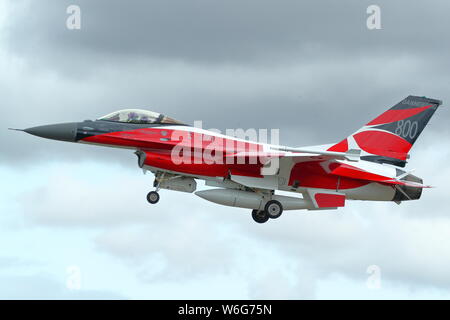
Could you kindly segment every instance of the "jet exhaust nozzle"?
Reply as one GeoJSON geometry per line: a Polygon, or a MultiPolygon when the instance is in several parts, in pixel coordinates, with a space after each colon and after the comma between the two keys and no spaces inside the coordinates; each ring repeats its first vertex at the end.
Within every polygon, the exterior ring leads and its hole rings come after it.
{"type": "MultiPolygon", "coordinates": [[[[399,201],[416,200],[420,199],[422,192],[423,188],[419,187],[406,186],[402,186],[398,185],[396,191],[394,195],[393,201],[399,201]]],[[[401,180],[406,181],[417,182],[415,183],[423,184],[423,180],[415,175],[409,174],[408,175],[401,179],[401,180]]]]}

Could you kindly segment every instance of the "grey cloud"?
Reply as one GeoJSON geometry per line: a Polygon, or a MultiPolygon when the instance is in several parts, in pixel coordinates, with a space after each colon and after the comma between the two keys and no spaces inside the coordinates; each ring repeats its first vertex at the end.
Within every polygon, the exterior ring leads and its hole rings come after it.
{"type": "Polygon", "coordinates": [[[0,298],[6,300],[24,300],[57,300],[104,300],[126,299],[123,295],[113,293],[100,291],[71,291],[65,288],[53,279],[49,278],[32,276],[16,277],[0,277],[0,282],[2,283],[2,287],[0,290],[0,298]]]}
{"type": "MultiPolygon", "coordinates": [[[[220,232],[220,228],[210,226],[211,219],[199,217],[195,214],[189,217],[178,216],[178,222],[163,223],[158,223],[139,228],[123,228],[107,231],[99,236],[96,241],[99,250],[106,252],[120,259],[130,265],[135,271],[140,280],[147,283],[169,281],[180,281],[187,278],[192,279],[199,279],[207,275],[215,274],[226,275],[231,273],[232,269],[238,266],[237,255],[232,252],[236,245],[227,244],[228,238],[215,235],[220,232]]],[[[170,214],[168,211],[163,214],[170,214]]]]}
{"type": "Polygon", "coordinates": [[[289,255],[301,257],[308,261],[312,261],[316,271],[323,276],[334,274],[340,274],[362,283],[367,279],[366,268],[371,265],[377,265],[382,269],[383,281],[420,288],[427,287],[450,288],[450,279],[446,270],[450,263],[448,257],[450,250],[445,235],[450,222],[445,215],[445,209],[430,211],[426,202],[419,202],[401,207],[392,208],[395,204],[374,203],[369,206],[365,203],[349,202],[346,208],[338,212],[316,213],[297,213],[303,217],[294,218],[295,213],[280,220],[278,227],[255,230],[261,239],[272,239],[272,244],[276,244],[289,255]],[[418,207],[426,217],[410,216],[409,211],[413,206],[418,207]]]}
{"type": "Polygon", "coordinates": [[[0,288],[0,299],[7,300],[24,300],[56,300],[91,300],[106,299],[110,300],[119,299],[126,299],[126,297],[120,294],[105,291],[87,290],[70,290],[52,276],[42,273],[38,273],[33,275],[28,275],[0,276],[0,283],[2,284],[0,288]]]}
{"type": "Polygon", "coordinates": [[[143,56],[161,59],[171,59],[201,63],[235,63],[243,60],[249,62],[262,58],[267,59],[290,57],[304,51],[316,43],[321,44],[331,41],[343,47],[355,34],[360,34],[365,17],[365,7],[361,5],[353,7],[349,10],[333,1],[324,1],[320,7],[313,2],[284,1],[280,2],[269,1],[214,1],[195,0],[196,1],[156,1],[144,2],[132,1],[125,4],[120,1],[79,1],[78,5],[82,8],[82,29],[77,32],[70,32],[65,27],[65,10],[71,1],[60,1],[56,4],[27,2],[26,6],[22,4],[15,8],[13,22],[9,25],[10,35],[10,48],[17,52],[26,54],[31,49],[37,53],[64,60],[64,53],[72,57],[77,53],[86,54],[92,57],[105,53],[109,59],[117,55],[138,58],[143,56]],[[336,35],[340,35],[339,39],[334,40],[336,35]]]}
{"type": "MultiPolygon", "coordinates": [[[[314,298],[318,275],[311,268],[304,265],[298,266],[298,261],[288,262],[295,259],[275,253],[266,240],[255,242],[255,240],[241,234],[233,232],[234,227],[230,217],[213,219],[216,213],[209,212],[209,216],[204,215],[200,217],[192,211],[192,216],[179,216],[176,223],[171,217],[172,224],[157,224],[136,228],[122,228],[114,230],[109,230],[99,236],[96,240],[99,250],[108,253],[127,265],[133,270],[140,281],[147,284],[154,284],[175,282],[179,283],[187,280],[204,281],[205,278],[213,276],[234,279],[238,277],[243,278],[243,283],[248,286],[248,297],[253,298],[265,299],[272,298],[314,298]],[[265,249],[260,251],[263,242],[265,249]],[[296,266],[290,268],[289,263],[296,266]]],[[[214,283],[210,283],[210,289],[216,291],[221,289],[214,283]]],[[[209,295],[205,291],[202,296],[206,298],[209,295]]],[[[205,212],[199,209],[194,212],[205,212]]]]}
{"type": "MultiPolygon", "coordinates": [[[[430,203],[440,203],[445,195],[445,185],[450,172],[435,169],[442,167],[447,158],[445,153],[434,160],[436,166],[423,168],[418,174],[431,184],[437,185],[438,189],[424,190],[423,200],[403,204],[399,206],[393,203],[370,203],[349,201],[345,209],[323,212],[286,212],[281,219],[271,222],[262,228],[252,222],[247,210],[216,206],[188,194],[164,192],[158,207],[146,204],[144,199],[148,177],[126,179],[128,172],[121,174],[115,173],[113,167],[104,166],[103,170],[109,178],[85,181],[83,177],[64,179],[69,190],[58,191],[58,183],[48,183],[44,192],[40,191],[40,204],[26,206],[26,216],[40,225],[74,227],[98,227],[100,232],[95,241],[98,249],[118,258],[128,266],[142,266],[134,269],[138,277],[145,282],[180,279],[214,273],[233,274],[239,260],[245,259],[249,265],[261,258],[261,254],[252,252],[255,243],[266,248],[271,248],[283,255],[281,261],[293,260],[301,264],[308,260],[307,270],[314,270],[317,278],[333,274],[340,274],[353,279],[365,281],[365,270],[370,265],[375,264],[381,267],[385,281],[421,288],[431,286],[447,289],[450,285],[447,270],[450,265],[450,248],[445,240],[446,231],[450,225],[445,208],[430,207],[430,203]],[[123,184],[134,187],[125,189],[119,187],[123,184]],[[84,187],[79,187],[84,180],[84,187]]],[[[426,162],[428,147],[422,147],[414,161],[421,164],[426,162]]],[[[252,278],[251,286],[259,287],[263,282],[264,274],[252,278]]],[[[313,294],[315,285],[313,281],[301,285],[309,288],[303,295],[313,294]]],[[[288,295],[296,289],[290,281],[284,292],[288,295]]],[[[61,172],[71,172],[70,166],[62,167],[61,172]]],[[[274,266],[270,265],[263,269],[269,274],[274,266]]],[[[428,148],[434,151],[436,143],[428,148]]],[[[282,270],[281,279],[286,276],[282,270]]]]}
{"type": "MultiPolygon", "coordinates": [[[[278,279],[277,292],[286,297],[314,297],[318,279],[337,274],[364,283],[367,277],[366,268],[376,263],[382,269],[383,281],[393,284],[406,285],[417,289],[433,287],[445,289],[450,287],[450,279],[447,271],[450,265],[450,248],[445,238],[450,224],[445,207],[435,208],[432,203],[441,203],[450,173],[436,168],[444,168],[447,157],[446,153],[434,158],[434,167],[423,166],[439,144],[424,143],[413,163],[420,165],[418,174],[439,188],[424,191],[423,200],[403,204],[349,201],[346,208],[334,211],[318,212],[301,211],[284,213],[282,218],[263,226],[254,224],[247,210],[219,206],[204,201],[190,194],[163,192],[161,202],[156,206],[149,206],[144,199],[151,177],[139,176],[131,177],[129,169],[119,174],[115,166],[101,166],[101,173],[94,177],[79,176],[78,164],[60,164],[58,170],[48,172],[50,178],[43,189],[31,191],[40,197],[38,202],[28,194],[29,203],[23,203],[22,208],[27,219],[42,227],[98,228],[95,244],[98,251],[111,255],[132,270],[143,283],[160,283],[166,281],[182,281],[187,278],[198,279],[208,275],[232,276],[237,274],[248,275],[249,295],[256,298],[274,297],[270,293],[273,288],[263,280],[273,274],[278,279]],[[272,263],[260,267],[267,258],[272,263]],[[64,181],[65,188],[61,189],[59,181],[64,181]],[[279,259],[273,259],[273,254],[279,255],[279,259]],[[298,265],[291,269],[290,264],[298,265]],[[305,273],[310,279],[306,282],[305,273]]],[[[100,169],[80,164],[89,171],[100,169]]]]}
{"type": "MultiPolygon", "coordinates": [[[[94,118],[123,107],[139,107],[162,112],[191,123],[195,120],[203,120],[204,128],[281,128],[281,143],[296,146],[329,143],[338,141],[364,124],[410,93],[429,92],[432,97],[445,99],[444,91],[446,80],[425,84],[413,83],[415,78],[426,72],[425,67],[419,64],[414,71],[405,69],[409,64],[401,61],[393,62],[386,71],[374,71],[386,64],[380,58],[373,67],[364,71],[365,61],[336,65],[332,63],[296,66],[292,68],[268,69],[258,71],[251,69],[220,69],[209,71],[205,69],[179,65],[162,65],[160,70],[137,73],[139,64],[129,69],[106,70],[100,69],[96,78],[83,83],[71,82],[64,84],[57,79],[50,79],[47,86],[40,85],[42,78],[35,76],[28,80],[30,88],[28,94],[18,96],[10,90],[4,94],[5,104],[15,106],[4,110],[3,127],[25,127],[56,122],[74,121],[94,118]],[[356,91],[347,89],[355,86],[355,81],[365,84],[356,91]],[[342,72],[348,77],[341,80],[342,72]],[[386,78],[387,84],[378,83],[386,78]],[[178,73],[178,79],[171,78],[178,73]],[[53,93],[57,87],[59,92],[53,93]]],[[[1,144],[9,146],[1,156],[4,161],[16,161],[43,158],[94,158],[112,162],[120,156],[123,163],[133,156],[125,150],[116,151],[43,140],[19,132],[5,131],[0,138],[1,144]]],[[[425,130],[424,135],[431,131],[442,131],[446,126],[444,109],[436,113],[429,128],[425,130]]],[[[20,85],[18,81],[11,85],[12,89],[20,85]]]]}
{"type": "MultiPolygon", "coordinates": [[[[82,31],[68,31],[65,27],[67,1],[8,2],[12,8],[0,37],[0,125],[1,165],[16,170],[26,167],[21,180],[50,161],[83,167],[83,160],[91,159],[112,176],[100,182],[61,173],[66,190],[62,190],[57,178],[41,188],[25,194],[39,203],[22,203],[25,217],[39,225],[65,227],[95,227],[101,231],[95,241],[98,250],[108,253],[128,265],[162,263],[161,270],[132,269],[143,283],[154,282],[164,269],[170,273],[163,279],[177,279],[220,271],[226,275],[232,273],[239,255],[235,253],[234,240],[250,248],[256,241],[262,248],[271,247],[281,253],[282,261],[293,260],[301,264],[297,268],[311,277],[310,281],[290,281],[289,270],[277,275],[278,286],[270,287],[265,279],[274,273],[271,265],[249,280],[249,295],[263,299],[276,289],[283,297],[313,297],[318,279],[334,273],[364,282],[366,266],[379,263],[386,280],[419,287],[428,286],[448,288],[449,248],[444,236],[449,226],[446,208],[437,206],[445,197],[449,172],[445,169],[448,155],[443,148],[450,138],[445,107],[438,111],[414,147],[410,164],[425,181],[439,188],[425,191],[421,201],[403,205],[350,203],[347,209],[326,213],[291,213],[263,228],[254,225],[242,210],[217,207],[187,195],[164,195],[164,209],[149,208],[143,197],[152,183],[150,177],[128,179],[109,170],[107,164],[120,164],[114,170],[137,169],[134,155],[125,150],[113,150],[43,140],[17,132],[5,131],[6,127],[20,127],[93,118],[124,107],[139,107],[162,112],[184,121],[204,120],[204,128],[281,128],[281,144],[297,146],[334,142],[341,139],[409,94],[425,95],[449,102],[449,42],[446,38],[448,1],[437,1],[411,4],[405,1],[381,1],[383,30],[369,32],[365,27],[367,1],[346,3],[326,1],[266,1],[177,1],[127,2],[79,1],[82,11],[82,31]],[[173,243],[188,223],[194,223],[183,244],[173,243]],[[222,239],[219,226],[233,230],[222,239]],[[121,188],[123,181],[134,187],[121,188]],[[209,244],[201,241],[205,238],[212,239],[209,244]],[[188,260],[191,253],[198,260],[188,260]],[[186,217],[186,207],[192,216],[186,217]]],[[[249,250],[243,254],[256,260],[264,257],[249,250]]]]}
{"type": "MultiPolygon", "coordinates": [[[[0,91],[3,116],[0,121],[1,127],[24,127],[55,122],[74,121],[94,118],[120,108],[139,107],[162,112],[190,123],[202,119],[206,128],[281,128],[281,143],[295,146],[329,143],[339,140],[409,94],[425,95],[449,101],[448,86],[450,77],[446,71],[448,42],[440,36],[447,27],[447,19],[438,17],[446,13],[447,1],[412,6],[407,2],[381,2],[383,30],[368,31],[365,26],[367,1],[344,6],[335,1],[309,2],[287,1],[210,2],[196,1],[148,2],[82,1],[82,31],[69,31],[65,27],[67,0],[56,3],[27,1],[8,3],[12,10],[8,16],[0,44],[1,60],[0,91]]],[[[5,151],[0,156],[0,161],[24,165],[27,161],[62,157],[67,159],[94,158],[105,162],[118,161],[126,165],[127,155],[116,152],[40,140],[14,132],[2,132],[0,142],[5,151]]],[[[446,127],[445,116],[437,113],[429,130],[439,131],[446,127]]]]}
{"type": "MultiPolygon", "coordinates": [[[[88,227],[103,227],[110,225],[134,224],[149,221],[148,206],[145,199],[146,192],[150,189],[152,181],[151,175],[143,176],[138,170],[136,174],[137,178],[127,175],[115,174],[111,177],[105,177],[85,175],[81,176],[73,172],[73,165],[61,165],[60,169],[56,170],[47,169],[46,181],[44,185],[18,195],[18,199],[29,199],[22,202],[22,210],[29,220],[36,223],[55,226],[88,227]],[[133,204],[133,209],[130,213],[130,204],[133,204]],[[108,189],[107,184],[115,187],[108,189]]],[[[95,167],[101,170],[101,166],[95,167]]]]}
{"type": "Polygon", "coordinates": [[[11,49],[26,53],[31,49],[58,57],[58,50],[68,53],[105,54],[109,57],[116,55],[133,57],[148,56],[163,59],[171,59],[204,63],[227,63],[263,61],[267,62],[279,59],[291,59],[301,56],[309,58],[319,55],[331,57],[337,54],[350,56],[356,53],[379,53],[389,50],[396,51],[397,55],[407,52],[425,52],[440,54],[431,48],[443,45],[439,33],[449,28],[445,13],[449,3],[437,0],[432,5],[423,3],[412,6],[408,1],[381,1],[377,3],[382,8],[383,30],[376,32],[369,32],[366,27],[366,8],[372,2],[366,1],[343,5],[335,1],[276,1],[271,0],[233,1],[209,1],[205,0],[183,1],[150,1],[146,2],[132,1],[125,4],[121,1],[85,1],[76,3],[82,8],[82,31],[70,32],[65,27],[66,9],[71,2],[67,1],[35,3],[31,1],[16,6],[13,19],[9,25],[11,49]]]}
{"type": "Polygon", "coordinates": [[[17,257],[13,257],[3,256],[4,257],[0,257],[0,269],[6,269],[22,267],[27,266],[31,264],[35,264],[35,262],[27,261],[23,259],[17,257]]]}
{"type": "Polygon", "coordinates": [[[303,266],[301,267],[295,268],[294,272],[298,275],[295,280],[289,279],[289,276],[284,274],[280,269],[269,269],[266,274],[252,281],[249,286],[249,297],[252,299],[314,299],[317,285],[317,273],[303,266]]]}

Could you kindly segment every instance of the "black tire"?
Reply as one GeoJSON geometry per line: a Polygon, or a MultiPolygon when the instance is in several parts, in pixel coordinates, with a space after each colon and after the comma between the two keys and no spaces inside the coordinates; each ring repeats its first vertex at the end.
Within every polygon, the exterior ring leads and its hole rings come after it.
{"type": "Polygon", "coordinates": [[[271,200],[266,203],[264,212],[265,211],[266,212],[268,217],[272,219],[276,219],[276,218],[280,217],[283,211],[283,207],[282,207],[281,203],[275,200],[271,200]]]}
{"type": "Polygon", "coordinates": [[[265,210],[253,210],[252,213],[252,217],[255,222],[260,223],[264,223],[268,221],[269,219],[269,217],[265,210]]]}
{"type": "Polygon", "coordinates": [[[155,204],[159,201],[160,197],[158,192],[154,191],[152,191],[147,194],[147,201],[151,204],[155,204]]]}

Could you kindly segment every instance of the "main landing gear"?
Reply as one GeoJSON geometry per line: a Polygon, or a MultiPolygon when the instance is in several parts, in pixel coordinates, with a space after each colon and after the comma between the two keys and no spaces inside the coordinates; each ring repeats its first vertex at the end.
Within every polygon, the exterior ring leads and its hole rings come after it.
{"type": "Polygon", "coordinates": [[[266,203],[264,212],[265,211],[268,214],[269,218],[274,219],[280,217],[283,211],[283,208],[280,202],[275,200],[271,200],[266,203]]]}
{"type": "Polygon", "coordinates": [[[252,217],[255,222],[260,223],[264,223],[268,221],[270,219],[275,219],[281,216],[283,209],[281,203],[275,200],[271,200],[266,203],[265,208],[264,210],[256,210],[256,209],[252,211],[252,217]]]}
{"type": "Polygon", "coordinates": [[[258,210],[254,209],[253,211],[252,209],[252,217],[255,222],[260,223],[264,223],[268,221],[269,220],[269,216],[265,210],[258,210]]]}

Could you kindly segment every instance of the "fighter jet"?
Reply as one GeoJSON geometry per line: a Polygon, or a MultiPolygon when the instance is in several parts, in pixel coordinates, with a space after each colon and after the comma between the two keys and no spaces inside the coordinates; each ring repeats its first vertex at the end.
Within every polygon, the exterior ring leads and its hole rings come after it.
{"type": "Polygon", "coordinates": [[[132,149],[137,154],[139,167],[154,174],[154,189],[147,194],[148,203],[155,204],[160,200],[159,190],[164,189],[192,193],[204,199],[221,205],[251,209],[253,220],[259,223],[278,218],[287,210],[318,210],[343,208],[347,200],[393,201],[399,204],[403,201],[416,200],[421,197],[422,189],[427,187],[420,178],[403,169],[406,165],[410,150],[436,110],[443,103],[439,100],[416,96],[409,96],[369,122],[349,136],[335,143],[308,147],[289,147],[253,141],[225,135],[186,124],[159,113],[137,109],[120,110],[94,120],[39,126],[21,130],[36,136],[56,140],[132,149]],[[208,189],[195,192],[197,187],[196,180],[204,180],[208,189]],[[293,196],[281,195],[278,191],[290,192],[293,196]]]}

